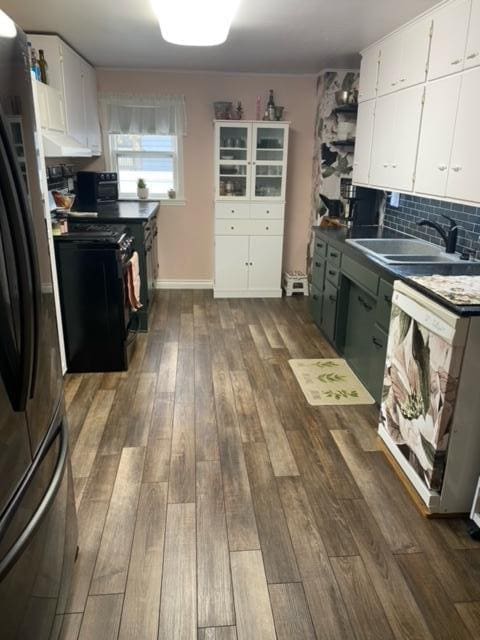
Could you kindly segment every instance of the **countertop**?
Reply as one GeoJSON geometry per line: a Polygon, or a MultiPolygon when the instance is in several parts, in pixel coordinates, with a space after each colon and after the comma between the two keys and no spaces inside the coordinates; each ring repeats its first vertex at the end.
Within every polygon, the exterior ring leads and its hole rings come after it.
{"type": "Polygon", "coordinates": [[[121,222],[130,223],[140,223],[148,220],[159,211],[160,202],[156,201],[147,201],[143,202],[137,201],[124,201],[120,200],[114,203],[99,205],[98,207],[97,216],[70,217],[69,220],[73,222],[86,222],[91,223],[95,221],[109,223],[121,222]]]}
{"type": "Polygon", "coordinates": [[[406,282],[413,288],[459,315],[464,316],[480,315],[480,306],[471,305],[467,306],[456,305],[452,303],[411,279],[411,276],[430,275],[456,276],[461,275],[480,275],[480,262],[469,261],[443,264],[388,264],[376,257],[366,253],[346,241],[347,239],[388,238],[398,239],[411,237],[386,227],[370,226],[352,228],[326,229],[314,225],[313,230],[325,238],[328,243],[336,246],[340,250],[362,264],[371,268],[389,281],[400,279],[406,282]]]}

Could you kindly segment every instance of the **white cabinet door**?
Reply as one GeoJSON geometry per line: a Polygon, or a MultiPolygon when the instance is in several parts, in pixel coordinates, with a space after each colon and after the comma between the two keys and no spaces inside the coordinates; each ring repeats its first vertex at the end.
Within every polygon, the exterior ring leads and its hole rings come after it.
{"type": "Polygon", "coordinates": [[[48,99],[47,92],[48,88],[47,85],[34,80],[37,92],[39,109],[40,123],[42,129],[48,129],[49,122],[48,115],[48,99]]]}
{"type": "Polygon", "coordinates": [[[375,99],[359,103],[356,130],[355,153],[354,158],[352,179],[355,184],[368,184],[369,180],[370,162],[374,127],[375,105],[375,99]]]}
{"type": "Polygon", "coordinates": [[[85,116],[87,139],[87,145],[91,150],[93,155],[101,155],[102,149],[98,110],[97,91],[96,74],[95,69],[84,61],[83,66],[84,105],[85,103],[85,116]]]}
{"type": "Polygon", "coordinates": [[[461,80],[461,76],[457,74],[428,84],[426,92],[419,146],[418,158],[416,172],[415,190],[420,193],[438,196],[445,196],[450,158],[454,134],[455,123],[461,80]]]}
{"type": "Polygon", "coordinates": [[[478,176],[478,151],[480,144],[480,120],[478,116],[478,106],[480,98],[480,69],[476,68],[465,73],[462,77],[452,152],[447,185],[447,196],[451,198],[476,202],[480,202],[480,182],[478,176]]]}
{"type": "Polygon", "coordinates": [[[472,0],[472,4],[470,20],[465,57],[465,61],[464,68],[470,68],[480,64],[480,0],[472,0]]]}
{"type": "Polygon", "coordinates": [[[378,98],[376,102],[373,140],[372,145],[370,167],[370,184],[388,189],[391,178],[391,165],[393,161],[393,151],[395,136],[395,114],[396,94],[391,94],[378,98]]]}
{"type": "Polygon", "coordinates": [[[230,122],[217,122],[215,126],[215,200],[238,201],[250,199],[252,129],[251,124],[238,121],[230,122]]]}
{"type": "Polygon", "coordinates": [[[424,86],[417,86],[398,92],[395,96],[395,120],[393,130],[393,139],[392,160],[390,169],[391,177],[385,186],[400,191],[411,191],[413,187],[415,169],[422,110],[422,100],[424,92],[424,86]]]}
{"type": "Polygon", "coordinates": [[[432,17],[428,18],[415,23],[409,27],[403,32],[402,41],[402,58],[400,78],[400,88],[405,88],[419,84],[424,82],[426,77],[428,62],[430,42],[432,22],[432,17]]]}
{"type": "Polygon", "coordinates": [[[402,55],[402,33],[400,33],[389,37],[381,43],[381,49],[378,80],[378,96],[384,95],[400,88],[400,82],[402,55]]]}
{"type": "Polygon", "coordinates": [[[458,0],[441,8],[433,13],[433,31],[429,64],[428,80],[430,80],[459,71],[463,68],[466,42],[470,11],[470,0],[458,0]]]}
{"type": "Polygon", "coordinates": [[[65,95],[65,105],[67,132],[81,144],[87,147],[86,121],[85,116],[83,78],[83,68],[84,62],[69,46],[62,44],[62,59],[64,79],[65,95]]]}
{"type": "Polygon", "coordinates": [[[63,96],[60,91],[48,86],[46,88],[48,115],[48,127],[50,130],[57,131],[64,133],[66,129],[64,106],[63,96]]]}
{"type": "Polygon", "coordinates": [[[249,236],[217,236],[215,238],[215,288],[219,290],[244,290],[248,288],[249,236]]]}
{"type": "Polygon", "coordinates": [[[276,290],[280,289],[281,283],[282,256],[282,236],[250,236],[249,249],[249,271],[248,286],[250,290],[276,290]]]}
{"type": "Polygon", "coordinates": [[[373,46],[366,50],[362,56],[360,69],[359,92],[358,96],[359,102],[371,99],[376,97],[378,73],[380,49],[378,46],[373,46]]]}
{"type": "Polygon", "coordinates": [[[251,200],[285,201],[285,197],[288,148],[288,125],[280,123],[262,123],[252,124],[252,148],[251,157],[252,163],[251,192],[251,200]]]}

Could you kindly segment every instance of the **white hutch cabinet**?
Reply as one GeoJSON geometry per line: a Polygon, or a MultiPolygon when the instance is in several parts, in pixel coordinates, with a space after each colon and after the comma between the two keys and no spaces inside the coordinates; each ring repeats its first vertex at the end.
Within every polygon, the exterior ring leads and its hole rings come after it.
{"type": "Polygon", "coordinates": [[[283,242],[289,123],[256,121],[215,121],[215,274],[214,297],[280,297],[283,242]]]}

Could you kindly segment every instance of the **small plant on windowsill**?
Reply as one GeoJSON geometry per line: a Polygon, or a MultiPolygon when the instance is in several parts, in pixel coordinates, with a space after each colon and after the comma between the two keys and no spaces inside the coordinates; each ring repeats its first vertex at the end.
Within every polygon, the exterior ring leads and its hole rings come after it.
{"type": "Polygon", "coordinates": [[[169,199],[175,199],[176,197],[176,190],[172,188],[168,190],[167,193],[169,199]]]}
{"type": "Polygon", "coordinates": [[[137,182],[137,195],[140,200],[147,200],[149,196],[149,190],[143,178],[139,178],[137,182]]]}

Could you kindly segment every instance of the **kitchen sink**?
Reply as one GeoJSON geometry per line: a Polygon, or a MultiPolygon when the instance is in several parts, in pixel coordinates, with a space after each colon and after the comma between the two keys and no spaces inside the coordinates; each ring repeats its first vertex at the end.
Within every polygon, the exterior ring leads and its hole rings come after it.
{"type": "Polygon", "coordinates": [[[373,239],[347,239],[346,242],[350,243],[366,253],[373,255],[390,264],[414,264],[445,263],[458,262],[460,259],[460,255],[456,253],[452,254],[447,254],[443,248],[422,240],[412,239],[407,238],[403,239],[387,239],[375,238],[373,239]]]}

